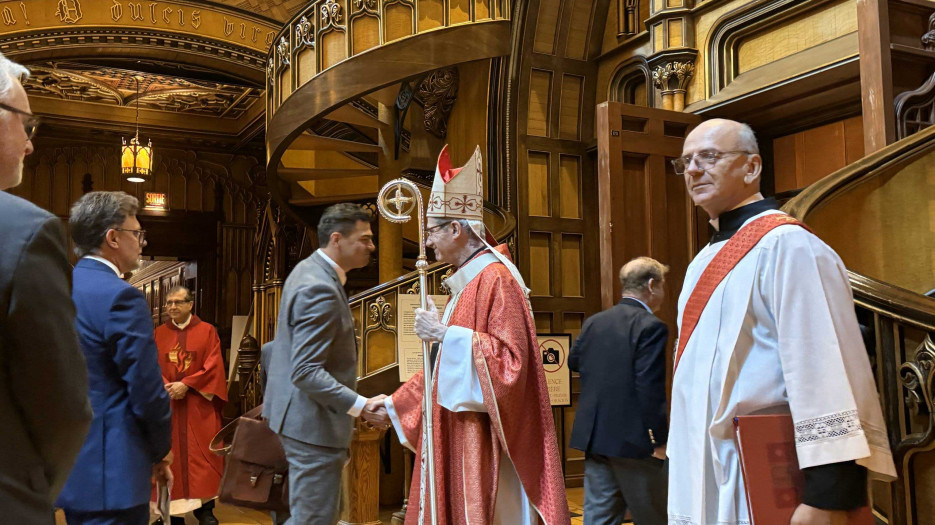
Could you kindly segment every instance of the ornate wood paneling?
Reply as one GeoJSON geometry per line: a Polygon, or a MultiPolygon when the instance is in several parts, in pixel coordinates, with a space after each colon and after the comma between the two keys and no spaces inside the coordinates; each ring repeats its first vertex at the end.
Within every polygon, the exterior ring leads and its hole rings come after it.
{"type": "MultiPolygon", "coordinates": [[[[607,12],[607,0],[531,0],[526,2],[524,16],[517,21],[512,84],[515,121],[511,122],[516,152],[515,207],[519,210],[517,234],[517,263],[532,290],[531,299],[538,331],[577,334],[585,317],[599,309],[600,284],[597,263],[599,257],[597,238],[595,157],[587,150],[593,138],[595,93],[597,70],[596,63],[603,26],[599,15],[607,12]]],[[[555,411],[556,427],[566,463],[566,477],[573,484],[580,483],[583,470],[583,454],[565,447],[573,421],[574,407],[555,411]]],[[[573,388],[573,402],[578,388],[576,381],[573,388]]]]}

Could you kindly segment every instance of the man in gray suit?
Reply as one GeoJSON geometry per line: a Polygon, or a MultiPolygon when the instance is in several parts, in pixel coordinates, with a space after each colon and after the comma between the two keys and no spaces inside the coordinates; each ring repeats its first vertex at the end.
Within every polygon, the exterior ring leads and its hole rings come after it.
{"type": "Polygon", "coordinates": [[[336,204],[325,211],[318,225],[319,250],[299,263],[286,280],[280,305],[276,334],[270,353],[263,412],[271,429],[279,434],[289,464],[290,524],[331,525],[337,521],[342,468],[347,461],[354,417],[361,416],[376,425],[384,426],[385,414],[381,396],[369,400],[355,393],[357,381],[357,352],[354,322],[343,286],[347,271],[367,266],[374,248],[369,212],[353,204],[336,204]]]}
{"type": "MultiPolygon", "coordinates": [[[[66,257],[63,226],[58,218],[23,199],[0,191],[0,296],[0,447],[0,514],[4,523],[51,525],[54,521],[52,504],[67,479],[87,433],[92,415],[88,397],[88,375],[74,326],[75,308],[71,298],[71,270],[66,257]]],[[[21,184],[24,157],[33,152],[32,138],[37,122],[30,112],[30,105],[20,80],[28,76],[28,70],[0,55],[0,190],[8,189],[21,184]]]]}

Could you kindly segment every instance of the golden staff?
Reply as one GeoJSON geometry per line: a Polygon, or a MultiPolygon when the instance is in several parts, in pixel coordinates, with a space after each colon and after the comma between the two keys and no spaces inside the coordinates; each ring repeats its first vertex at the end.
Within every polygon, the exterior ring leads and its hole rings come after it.
{"type": "MultiPolygon", "coordinates": [[[[428,265],[425,253],[425,241],[424,230],[425,224],[422,194],[416,185],[408,180],[400,178],[389,182],[381,188],[377,198],[377,206],[381,215],[389,221],[395,223],[404,223],[409,221],[416,210],[419,232],[419,255],[415,265],[419,275],[419,289],[421,306],[423,310],[427,309],[426,272],[428,265]]],[[[425,490],[428,486],[431,525],[437,525],[437,516],[434,453],[432,395],[433,384],[429,345],[423,339],[422,344],[424,380],[423,405],[423,444],[421,457],[422,475],[419,522],[423,522],[424,510],[425,490]]]]}

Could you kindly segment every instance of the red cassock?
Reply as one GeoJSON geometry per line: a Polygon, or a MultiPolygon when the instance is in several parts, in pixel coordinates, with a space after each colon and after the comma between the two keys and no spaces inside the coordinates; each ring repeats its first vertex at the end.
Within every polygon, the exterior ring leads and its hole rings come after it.
{"type": "MultiPolygon", "coordinates": [[[[449,525],[489,525],[493,523],[500,468],[509,468],[508,458],[512,461],[526,494],[546,525],[568,525],[570,521],[563,475],[548,392],[537,344],[534,322],[520,286],[502,263],[489,264],[465,287],[447,325],[473,329],[472,357],[479,379],[487,412],[452,412],[439,405],[437,385],[433,391],[434,453],[438,523],[449,525]]],[[[407,440],[418,445],[405,524],[418,524],[421,475],[423,374],[421,370],[392,395],[392,401],[407,440]]],[[[430,523],[427,503],[424,510],[425,524],[430,523]]]]}
{"type": "Polygon", "coordinates": [[[223,459],[209,451],[209,444],[221,427],[221,408],[227,400],[227,388],[219,338],[216,329],[193,314],[189,324],[181,330],[171,321],[157,327],[155,333],[159,362],[165,383],[180,381],[190,387],[184,398],[171,401],[172,417],[172,450],[174,458],[171,466],[175,479],[171,495],[172,499],[211,498],[216,497],[223,468],[223,459]],[[214,397],[209,401],[203,394],[210,394],[214,397]]]}

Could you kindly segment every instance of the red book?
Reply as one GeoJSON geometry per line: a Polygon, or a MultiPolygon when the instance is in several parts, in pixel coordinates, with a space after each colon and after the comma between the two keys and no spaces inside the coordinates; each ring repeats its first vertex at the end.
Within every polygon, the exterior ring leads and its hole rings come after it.
{"type": "MultiPolygon", "coordinates": [[[[801,502],[804,488],[804,476],[799,468],[795,446],[794,428],[791,416],[787,414],[773,415],[757,415],[736,417],[734,421],[748,506],[752,525],[788,525],[795,510],[801,502]]],[[[874,520],[869,505],[848,513],[847,525],[874,525],[874,520]]]]}

